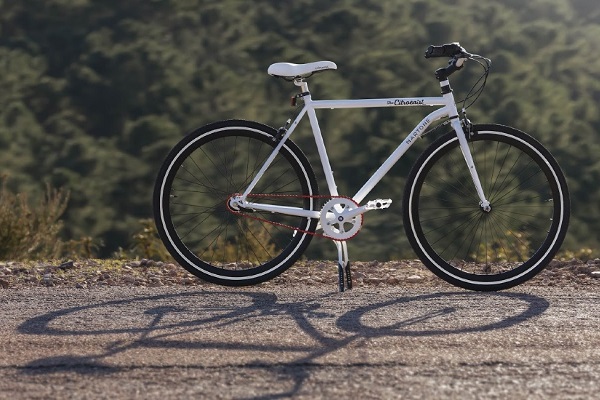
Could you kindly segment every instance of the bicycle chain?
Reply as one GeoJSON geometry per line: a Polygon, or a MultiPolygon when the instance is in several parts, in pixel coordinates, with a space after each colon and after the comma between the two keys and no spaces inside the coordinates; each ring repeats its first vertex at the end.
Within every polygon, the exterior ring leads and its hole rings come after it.
{"type": "MultiPolygon", "coordinates": [[[[346,239],[336,239],[326,235],[301,229],[288,225],[268,220],[263,218],[255,217],[243,212],[232,209],[230,205],[230,199],[241,194],[237,193],[233,194],[227,199],[226,204],[227,209],[233,214],[238,215],[259,221],[286,228],[303,233],[315,236],[338,241],[346,241],[355,237],[360,231],[360,229],[352,236],[346,239]]],[[[347,196],[317,195],[298,195],[288,194],[290,195],[282,194],[250,194],[245,197],[257,197],[261,198],[268,197],[276,197],[281,198],[286,197],[307,198],[322,199],[326,198],[330,200],[336,198],[342,198],[354,202],[354,200],[347,196]]],[[[364,216],[363,218],[363,225],[364,223],[364,216]]]]}

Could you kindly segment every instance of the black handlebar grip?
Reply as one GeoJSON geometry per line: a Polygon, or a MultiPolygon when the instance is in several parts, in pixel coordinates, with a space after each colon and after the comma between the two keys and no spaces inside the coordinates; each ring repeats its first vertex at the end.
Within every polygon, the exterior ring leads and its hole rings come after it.
{"type": "Polygon", "coordinates": [[[458,42],[453,42],[455,43],[446,44],[439,46],[430,45],[427,49],[425,53],[425,58],[445,57],[449,58],[462,53],[465,51],[458,42]]]}

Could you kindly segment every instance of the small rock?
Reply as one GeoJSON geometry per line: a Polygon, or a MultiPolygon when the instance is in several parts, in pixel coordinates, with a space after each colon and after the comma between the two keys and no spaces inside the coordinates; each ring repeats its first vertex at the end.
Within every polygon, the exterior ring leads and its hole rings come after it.
{"type": "Polygon", "coordinates": [[[598,271],[593,271],[590,273],[591,277],[596,278],[600,278],[600,270],[596,270],[598,271]]]}
{"type": "Polygon", "coordinates": [[[395,277],[390,277],[386,279],[386,283],[391,285],[395,285],[399,283],[400,282],[399,278],[395,277]]]}
{"type": "Polygon", "coordinates": [[[423,281],[423,279],[421,276],[417,275],[412,275],[406,278],[406,280],[407,282],[412,283],[417,283],[423,281]]]}
{"type": "Polygon", "coordinates": [[[0,287],[3,288],[8,288],[9,286],[9,282],[6,280],[0,278],[0,287]]]}
{"type": "Polygon", "coordinates": [[[42,278],[43,283],[47,286],[52,286],[53,284],[53,280],[52,275],[51,273],[47,273],[43,275],[43,280],[42,278]]]}
{"type": "Polygon", "coordinates": [[[581,266],[574,267],[573,270],[576,273],[581,274],[585,274],[585,275],[589,274],[590,271],[589,270],[590,267],[586,265],[579,265],[581,266]]]}
{"type": "Polygon", "coordinates": [[[74,262],[72,261],[68,261],[59,265],[58,268],[64,270],[70,269],[74,267],[74,262]]]}

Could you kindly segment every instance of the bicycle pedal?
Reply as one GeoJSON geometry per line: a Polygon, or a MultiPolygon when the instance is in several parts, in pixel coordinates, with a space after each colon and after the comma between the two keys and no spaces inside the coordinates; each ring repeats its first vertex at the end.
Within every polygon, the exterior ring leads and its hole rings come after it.
{"type": "Polygon", "coordinates": [[[393,200],[389,199],[375,199],[377,200],[368,201],[366,205],[365,204],[365,209],[369,210],[380,209],[384,209],[389,208],[393,200]]]}

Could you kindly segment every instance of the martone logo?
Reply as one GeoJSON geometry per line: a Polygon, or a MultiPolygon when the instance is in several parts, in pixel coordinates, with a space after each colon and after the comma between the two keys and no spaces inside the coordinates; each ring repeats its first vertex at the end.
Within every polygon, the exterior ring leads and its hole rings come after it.
{"type": "Polygon", "coordinates": [[[406,144],[410,144],[411,142],[422,134],[426,128],[431,122],[430,118],[426,118],[420,125],[415,128],[411,134],[406,140],[406,144]]]}
{"type": "Polygon", "coordinates": [[[424,105],[425,101],[424,99],[407,100],[401,99],[395,99],[397,100],[389,101],[386,103],[389,105],[394,105],[398,106],[407,105],[424,105]]]}

